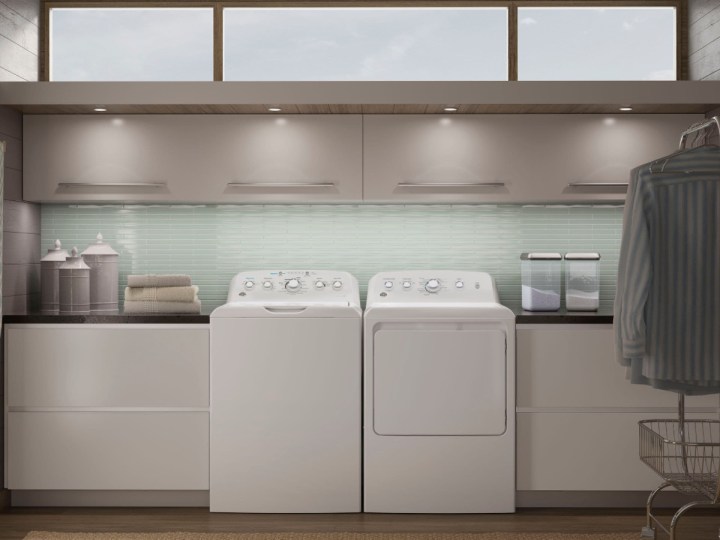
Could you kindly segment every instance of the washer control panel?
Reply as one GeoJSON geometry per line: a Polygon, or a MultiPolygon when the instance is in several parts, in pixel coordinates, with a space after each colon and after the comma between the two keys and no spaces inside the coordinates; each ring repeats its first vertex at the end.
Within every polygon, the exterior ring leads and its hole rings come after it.
{"type": "Polygon", "coordinates": [[[233,302],[251,301],[256,302],[268,301],[315,302],[345,302],[356,303],[359,294],[357,281],[350,273],[337,271],[293,270],[265,270],[242,272],[233,277],[228,295],[228,303],[233,302]]]}
{"type": "Polygon", "coordinates": [[[495,303],[499,302],[494,281],[489,274],[482,272],[465,271],[429,270],[414,270],[412,271],[382,272],[373,276],[369,282],[367,304],[378,303],[419,303],[432,302],[445,303],[484,302],[495,303]]]}

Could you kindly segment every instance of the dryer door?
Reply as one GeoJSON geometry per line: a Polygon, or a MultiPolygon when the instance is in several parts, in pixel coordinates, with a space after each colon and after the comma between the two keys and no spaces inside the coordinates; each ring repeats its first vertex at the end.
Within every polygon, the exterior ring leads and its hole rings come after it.
{"type": "Polygon", "coordinates": [[[506,332],[472,323],[438,323],[432,324],[396,323],[378,326],[374,336],[373,377],[374,431],[379,435],[502,435],[506,428],[506,332]]]}

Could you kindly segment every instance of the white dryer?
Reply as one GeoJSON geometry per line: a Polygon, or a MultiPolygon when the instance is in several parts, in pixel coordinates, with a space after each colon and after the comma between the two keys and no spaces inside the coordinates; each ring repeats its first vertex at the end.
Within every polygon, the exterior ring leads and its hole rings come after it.
{"type": "Polygon", "coordinates": [[[357,280],[348,273],[333,271],[252,271],[239,273],[232,281],[227,303],[213,311],[210,317],[211,353],[210,510],[216,512],[269,512],[273,513],[356,512],[361,510],[361,352],[362,317],[357,280]]]}
{"type": "Polygon", "coordinates": [[[501,513],[515,511],[515,317],[512,311],[500,304],[493,279],[486,273],[462,271],[399,271],[376,274],[369,283],[364,326],[364,511],[370,512],[415,513],[501,513]]]}

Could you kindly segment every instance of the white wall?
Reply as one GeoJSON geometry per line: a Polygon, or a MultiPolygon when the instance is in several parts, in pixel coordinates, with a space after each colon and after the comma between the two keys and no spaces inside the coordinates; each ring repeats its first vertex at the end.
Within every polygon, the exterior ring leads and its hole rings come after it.
{"type": "Polygon", "coordinates": [[[0,0],[0,81],[38,81],[39,22],[40,0],[0,0]]]}
{"type": "MultiPolygon", "coordinates": [[[[5,162],[3,240],[3,314],[24,313],[37,304],[39,289],[40,214],[39,205],[22,203],[22,114],[8,107],[0,107],[0,140],[7,141],[7,152],[5,162]]],[[[38,53],[40,0],[0,0],[0,81],[37,81],[39,68],[38,53]]]]}
{"type": "Polygon", "coordinates": [[[720,80],[720,0],[689,0],[688,5],[688,72],[690,80],[720,80]]]}

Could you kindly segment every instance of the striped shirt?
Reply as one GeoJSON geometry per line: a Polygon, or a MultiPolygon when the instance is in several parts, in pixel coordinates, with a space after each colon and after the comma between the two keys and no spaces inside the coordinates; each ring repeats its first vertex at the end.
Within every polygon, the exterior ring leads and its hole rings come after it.
{"type": "Polygon", "coordinates": [[[633,170],[626,200],[615,306],[616,350],[620,363],[629,367],[631,382],[689,394],[720,393],[720,147],[704,146],[674,154],[633,170]]]}

